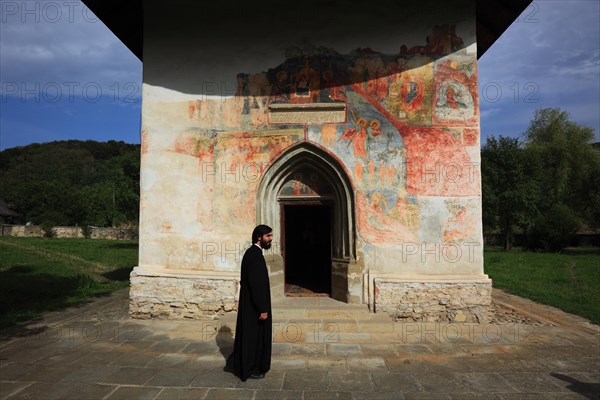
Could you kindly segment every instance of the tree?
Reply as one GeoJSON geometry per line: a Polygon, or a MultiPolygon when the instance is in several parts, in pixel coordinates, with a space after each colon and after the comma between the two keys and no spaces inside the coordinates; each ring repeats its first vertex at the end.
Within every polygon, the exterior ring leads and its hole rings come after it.
{"type": "Polygon", "coordinates": [[[481,158],[484,230],[500,230],[504,237],[504,248],[508,250],[512,244],[512,236],[516,229],[527,231],[527,244],[529,248],[557,251],[570,244],[571,237],[584,224],[591,228],[600,226],[600,147],[591,143],[594,138],[593,129],[572,122],[568,113],[556,108],[537,109],[521,143],[518,139],[503,137],[490,137],[482,149],[481,158]]]}
{"type": "Polygon", "coordinates": [[[572,122],[568,113],[556,108],[545,108],[536,111],[529,127],[524,134],[524,147],[528,157],[531,161],[530,179],[538,186],[536,203],[538,212],[530,232],[530,247],[556,251],[568,245],[569,237],[579,229],[583,221],[587,221],[593,225],[598,223],[598,199],[599,195],[598,182],[600,171],[600,152],[590,144],[594,137],[593,129],[572,122]]]}
{"type": "Polygon", "coordinates": [[[492,229],[499,229],[504,239],[503,244],[505,250],[510,250],[513,244],[515,228],[524,228],[531,224],[535,211],[535,188],[528,175],[529,168],[525,151],[521,146],[517,138],[499,136],[499,138],[489,137],[481,152],[483,211],[483,217],[484,225],[492,229]]]}

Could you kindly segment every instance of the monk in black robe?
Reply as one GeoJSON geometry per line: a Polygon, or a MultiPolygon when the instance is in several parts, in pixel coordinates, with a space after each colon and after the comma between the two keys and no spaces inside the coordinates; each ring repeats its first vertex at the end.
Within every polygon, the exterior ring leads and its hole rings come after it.
{"type": "Polygon", "coordinates": [[[233,373],[243,381],[249,379],[262,379],[270,369],[272,342],[272,324],[270,286],[268,272],[262,251],[270,248],[273,236],[271,228],[265,225],[257,225],[252,234],[252,245],[244,254],[241,265],[241,283],[238,306],[234,345],[234,350],[227,360],[224,370],[233,373]]]}

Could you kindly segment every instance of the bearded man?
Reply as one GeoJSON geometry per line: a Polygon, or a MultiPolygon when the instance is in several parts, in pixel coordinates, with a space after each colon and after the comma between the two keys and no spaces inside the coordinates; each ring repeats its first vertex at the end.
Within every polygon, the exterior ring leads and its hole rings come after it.
{"type": "Polygon", "coordinates": [[[270,285],[267,267],[262,251],[270,249],[273,238],[272,228],[265,225],[257,225],[253,231],[252,236],[252,244],[244,254],[241,265],[240,291],[233,352],[228,358],[224,370],[233,373],[243,381],[249,379],[262,379],[270,369],[272,342],[272,323],[270,285]]]}

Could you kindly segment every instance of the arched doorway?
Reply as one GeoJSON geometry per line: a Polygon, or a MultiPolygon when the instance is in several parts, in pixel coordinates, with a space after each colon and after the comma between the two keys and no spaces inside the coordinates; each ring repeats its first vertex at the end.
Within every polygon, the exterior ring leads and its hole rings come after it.
{"type": "Polygon", "coordinates": [[[304,167],[296,171],[283,186],[277,197],[280,206],[281,228],[281,245],[284,267],[285,292],[286,296],[330,296],[332,292],[331,287],[332,261],[332,218],[336,206],[332,191],[324,177],[316,170],[304,167]]]}
{"type": "Polygon", "coordinates": [[[286,151],[272,163],[263,175],[257,193],[257,223],[267,223],[273,227],[275,236],[279,243],[274,250],[276,257],[267,261],[271,270],[272,292],[274,296],[310,294],[326,295],[342,301],[349,301],[348,266],[355,261],[355,227],[353,190],[348,176],[339,162],[325,150],[309,142],[302,142],[286,151]]]}

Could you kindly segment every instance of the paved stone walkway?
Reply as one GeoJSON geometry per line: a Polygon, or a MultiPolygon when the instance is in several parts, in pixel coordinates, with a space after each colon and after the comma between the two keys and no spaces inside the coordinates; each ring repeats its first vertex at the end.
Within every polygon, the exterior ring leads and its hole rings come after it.
{"type": "Polygon", "coordinates": [[[580,318],[494,289],[494,302],[497,312],[493,323],[484,325],[392,322],[386,315],[368,313],[365,307],[340,303],[328,298],[288,298],[274,305],[274,336],[272,368],[265,379],[243,382],[221,369],[232,348],[235,313],[213,321],[130,320],[127,316],[127,291],[121,291],[79,307],[52,313],[23,327],[3,332],[0,344],[0,398],[8,399],[305,399],[600,399],[600,328],[580,318]]]}

